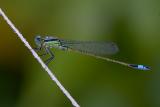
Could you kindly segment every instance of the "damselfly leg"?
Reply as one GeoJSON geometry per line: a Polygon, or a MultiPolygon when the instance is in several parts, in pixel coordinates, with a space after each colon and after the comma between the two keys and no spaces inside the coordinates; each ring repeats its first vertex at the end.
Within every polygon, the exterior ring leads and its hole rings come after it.
{"type": "Polygon", "coordinates": [[[47,65],[54,59],[54,55],[50,49],[51,48],[45,48],[46,52],[46,56],[48,53],[50,56],[45,62],[46,66],[47,65]]]}
{"type": "MultiPolygon", "coordinates": [[[[35,48],[33,49],[37,52],[43,51],[43,49],[41,48],[35,48]]],[[[42,56],[42,57],[47,55],[48,54],[46,50],[45,51],[45,52],[41,54],[37,54],[40,56],[42,56]]]]}
{"type": "Polygon", "coordinates": [[[41,54],[38,55],[42,57],[43,57],[49,54],[50,56],[45,62],[46,66],[47,65],[54,59],[54,55],[50,49],[51,48],[34,48],[34,50],[38,52],[43,51],[45,52],[41,54]]]}

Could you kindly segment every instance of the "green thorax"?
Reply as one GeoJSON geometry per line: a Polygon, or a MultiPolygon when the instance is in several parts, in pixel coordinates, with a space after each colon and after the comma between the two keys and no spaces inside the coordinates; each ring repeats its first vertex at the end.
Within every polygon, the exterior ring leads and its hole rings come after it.
{"type": "Polygon", "coordinates": [[[44,46],[47,47],[52,48],[56,48],[62,50],[66,50],[67,48],[62,46],[60,42],[61,41],[47,41],[49,42],[44,42],[44,46]]]}

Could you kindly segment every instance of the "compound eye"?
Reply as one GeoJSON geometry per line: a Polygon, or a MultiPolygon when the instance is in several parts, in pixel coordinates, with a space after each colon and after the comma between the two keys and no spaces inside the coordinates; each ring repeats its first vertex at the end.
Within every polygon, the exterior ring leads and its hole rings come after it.
{"type": "Polygon", "coordinates": [[[35,40],[36,45],[40,46],[41,44],[41,39],[42,41],[41,36],[37,36],[36,35],[35,40]]]}
{"type": "Polygon", "coordinates": [[[40,41],[41,40],[41,36],[37,36],[36,35],[35,40],[40,41]]]}

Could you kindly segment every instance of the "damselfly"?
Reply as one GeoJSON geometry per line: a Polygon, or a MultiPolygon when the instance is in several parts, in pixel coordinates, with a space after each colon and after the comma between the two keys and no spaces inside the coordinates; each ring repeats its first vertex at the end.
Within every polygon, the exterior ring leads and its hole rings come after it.
{"type": "Polygon", "coordinates": [[[106,57],[106,55],[110,55],[114,54],[118,52],[118,48],[116,44],[112,42],[104,42],[86,41],[81,41],[65,40],[54,37],[48,36],[43,38],[40,36],[36,36],[35,38],[35,42],[37,46],[36,50],[40,51],[43,50],[45,51],[45,53],[41,55],[43,56],[49,54],[50,54],[50,58],[45,61],[46,64],[48,64],[54,59],[54,55],[50,49],[53,48],[57,48],[61,50],[68,51],[75,51],[84,54],[92,56],[111,62],[119,64],[136,69],[143,70],[150,70],[150,67],[148,66],[137,64],[131,64],[116,60],[106,57]]]}

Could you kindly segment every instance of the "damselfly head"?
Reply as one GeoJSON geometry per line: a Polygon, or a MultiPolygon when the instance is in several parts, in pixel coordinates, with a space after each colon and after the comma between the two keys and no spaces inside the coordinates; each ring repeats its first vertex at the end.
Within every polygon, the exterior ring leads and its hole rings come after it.
{"type": "Polygon", "coordinates": [[[41,35],[40,37],[39,35],[35,37],[35,42],[38,47],[40,47],[42,43],[43,38],[42,40],[41,35]]]}

